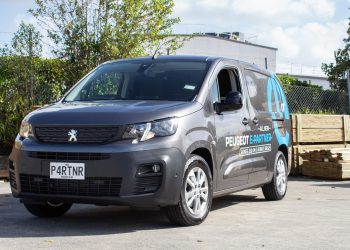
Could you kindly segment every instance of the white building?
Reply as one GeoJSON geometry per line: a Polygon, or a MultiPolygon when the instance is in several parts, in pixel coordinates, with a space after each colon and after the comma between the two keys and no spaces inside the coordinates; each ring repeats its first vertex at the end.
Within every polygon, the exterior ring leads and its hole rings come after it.
{"type": "MultiPolygon", "coordinates": [[[[184,42],[184,46],[175,51],[177,55],[196,55],[219,56],[236,59],[255,64],[262,68],[266,68],[266,63],[269,70],[276,72],[276,56],[278,49],[272,47],[251,43],[244,40],[244,34],[236,32],[237,33],[230,33],[216,33],[198,34],[192,35],[192,37],[184,42]]],[[[324,75],[320,76],[316,74],[292,74],[288,73],[285,73],[302,81],[306,81],[309,83],[323,87],[323,89],[330,89],[330,84],[328,80],[324,75]]],[[[182,35],[186,37],[190,35],[182,35]]]]}
{"type": "Polygon", "coordinates": [[[323,76],[302,75],[290,74],[288,75],[295,78],[296,78],[301,81],[305,81],[311,84],[320,86],[325,90],[331,89],[330,84],[327,77],[323,76]]]}
{"type": "Polygon", "coordinates": [[[276,70],[276,56],[277,48],[270,47],[251,43],[250,42],[235,40],[227,38],[223,38],[218,36],[208,35],[204,35],[195,35],[190,39],[184,42],[184,46],[178,49],[176,52],[177,55],[198,55],[215,56],[219,56],[241,60],[249,63],[253,63],[257,65],[262,68],[266,68],[266,61],[267,63],[267,68],[275,72],[276,70]]]}

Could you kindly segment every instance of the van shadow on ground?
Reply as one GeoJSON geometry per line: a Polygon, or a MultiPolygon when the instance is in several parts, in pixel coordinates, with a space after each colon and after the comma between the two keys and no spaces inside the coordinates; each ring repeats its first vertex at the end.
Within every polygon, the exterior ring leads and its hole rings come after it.
{"type": "Polygon", "coordinates": [[[338,182],[340,183],[334,183],[318,184],[312,186],[316,186],[323,187],[340,188],[350,188],[350,184],[349,182],[345,183],[344,183],[338,182]]]}
{"type": "Polygon", "coordinates": [[[297,176],[290,176],[288,179],[289,182],[313,182],[312,186],[324,187],[339,188],[350,188],[350,182],[348,181],[339,181],[333,180],[335,181],[325,179],[313,178],[309,177],[297,176]]]}
{"type": "MultiPolygon", "coordinates": [[[[37,218],[29,214],[19,200],[14,198],[9,194],[0,194],[0,238],[37,237],[83,236],[96,235],[120,234],[146,230],[159,230],[176,227],[170,223],[163,212],[159,209],[152,209],[144,210],[113,206],[100,207],[91,205],[74,205],[66,215],[59,218],[52,218],[48,219],[42,218],[37,218]]],[[[256,196],[232,195],[229,196],[221,197],[214,200],[213,204],[212,211],[220,209],[243,202],[256,202],[261,200],[254,197],[256,196]]]]}

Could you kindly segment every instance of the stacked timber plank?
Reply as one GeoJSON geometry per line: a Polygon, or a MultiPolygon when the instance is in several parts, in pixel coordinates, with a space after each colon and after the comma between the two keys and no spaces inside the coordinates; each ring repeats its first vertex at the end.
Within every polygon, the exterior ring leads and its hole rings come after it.
{"type": "Polygon", "coordinates": [[[345,163],[350,163],[350,148],[333,148],[335,149],[325,150],[326,149],[318,150],[308,150],[303,153],[303,157],[305,160],[323,162],[345,163]]]}
{"type": "Polygon", "coordinates": [[[6,170],[0,170],[0,180],[3,179],[7,179],[8,177],[8,171],[6,170]]]}
{"type": "Polygon", "coordinates": [[[6,156],[0,155],[0,179],[3,179],[8,177],[8,172],[7,168],[8,164],[8,156],[6,156]]]}
{"type": "Polygon", "coordinates": [[[315,150],[305,151],[302,155],[304,160],[302,170],[302,174],[308,176],[323,178],[338,180],[345,180],[350,179],[350,148],[335,148],[328,150],[315,150]]]}
{"type": "Polygon", "coordinates": [[[349,164],[340,159],[336,158],[334,154],[338,149],[339,155],[336,157],[349,157],[350,151],[348,144],[350,141],[350,132],[349,116],[345,115],[301,115],[292,115],[292,128],[293,148],[292,169],[291,174],[297,175],[300,174],[317,177],[333,179],[343,179],[343,177],[347,176],[347,165],[340,166],[340,164],[349,164]],[[345,171],[343,175],[343,170],[345,171]]]}

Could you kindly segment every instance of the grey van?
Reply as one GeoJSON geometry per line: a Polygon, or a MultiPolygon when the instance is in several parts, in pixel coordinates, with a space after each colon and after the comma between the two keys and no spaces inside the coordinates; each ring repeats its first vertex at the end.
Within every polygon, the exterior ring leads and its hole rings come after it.
{"type": "Polygon", "coordinates": [[[287,100],[278,79],[274,74],[253,65],[230,59],[210,57],[178,56],[164,56],[130,59],[106,62],[96,68],[70,89],[60,101],[32,112],[24,118],[10,157],[9,166],[10,183],[13,195],[21,200],[29,212],[40,217],[52,217],[62,215],[68,211],[74,202],[101,205],[125,205],[141,207],[157,206],[165,211],[171,222],[181,225],[196,225],[204,221],[210,211],[213,198],[246,189],[261,187],[266,200],[279,200],[285,197],[291,158],[291,128],[287,100]]]}

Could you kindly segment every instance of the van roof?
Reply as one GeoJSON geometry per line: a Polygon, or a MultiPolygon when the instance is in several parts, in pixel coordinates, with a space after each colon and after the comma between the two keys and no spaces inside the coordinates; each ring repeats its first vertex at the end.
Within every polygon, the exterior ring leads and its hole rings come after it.
{"type": "Polygon", "coordinates": [[[246,62],[231,58],[219,57],[209,56],[187,55],[166,55],[162,56],[158,56],[154,59],[150,56],[133,58],[123,59],[114,60],[108,61],[102,64],[108,64],[108,63],[128,61],[134,62],[141,61],[139,62],[146,61],[154,60],[161,61],[179,61],[210,62],[229,61],[233,61],[243,66],[244,68],[253,70],[258,71],[267,75],[271,75],[271,72],[267,70],[261,68],[254,64],[246,62]]]}

